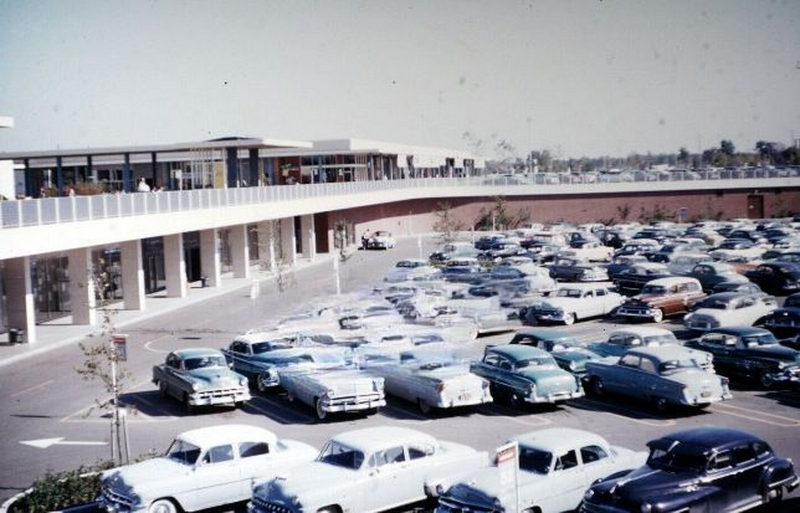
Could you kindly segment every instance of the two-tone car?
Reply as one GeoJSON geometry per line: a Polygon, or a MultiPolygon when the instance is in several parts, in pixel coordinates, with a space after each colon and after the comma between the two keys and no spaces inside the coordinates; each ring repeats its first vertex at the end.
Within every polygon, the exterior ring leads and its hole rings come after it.
{"type": "Polygon", "coordinates": [[[531,328],[518,331],[511,340],[510,344],[526,345],[542,349],[550,353],[561,368],[579,377],[585,376],[586,372],[585,365],[587,361],[598,358],[597,354],[587,349],[573,336],[563,332],[562,330],[550,328],[531,328]]]}
{"type": "Polygon", "coordinates": [[[531,346],[507,344],[487,347],[482,359],[472,364],[470,371],[489,380],[492,396],[496,399],[503,398],[517,408],[527,403],[556,403],[584,396],[584,392],[579,378],[559,367],[552,355],[545,351],[531,346]]]}
{"type": "Polygon", "coordinates": [[[395,247],[396,241],[391,232],[383,230],[378,230],[366,239],[365,245],[366,249],[382,249],[386,250],[395,247]]]}
{"type": "Polygon", "coordinates": [[[717,328],[732,326],[749,326],[762,323],[778,307],[775,298],[762,293],[756,294],[727,292],[710,295],[701,301],[696,309],[684,317],[683,322],[686,329],[694,331],[706,331],[717,328]]]}
{"type": "Polygon", "coordinates": [[[508,443],[516,445],[519,474],[516,488],[507,486],[503,481],[502,470],[496,465],[479,470],[463,479],[440,496],[436,513],[459,513],[468,512],[483,513],[509,511],[552,513],[571,511],[577,508],[587,488],[596,480],[623,471],[629,471],[644,464],[648,453],[611,445],[601,436],[582,430],[560,427],[531,432],[512,438],[508,443]]]}
{"type": "Polygon", "coordinates": [[[711,353],[714,357],[715,367],[723,374],[730,377],[742,377],[756,380],[763,388],[768,388],[778,383],[785,382],[793,375],[800,374],[800,351],[779,344],[773,334],[767,330],[748,326],[735,326],[737,327],[718,328],[707,332],[700,337],[686,342],[686,346],[711,353]]]}
{"type": "Polygon", "coordinates": [[[723,427],[700,427],[672,433],[649,442],[650,453],[646,464],[630,472],[616,473],[593,484],[583,497],[580,513],[628,513],[632,512],[681,513],[700,511],[719,513],[730,513],[747,511],[763,504],[779,503],[785,494],[794,490],[800,483],[791,460],[777,457],[767,442],[747,432],[723,427]]]}
{"type": "Polygon", "coordinates": [[[152,372],[152,381],[157,387],[162,397],[172,397],[182,402],[187,410],[191,412],[198,406],[238,406],[251,399],[247,377],[232,370],[228,366],[225,356],[218,349],[198,348],[188,348],[171,352],[166,356],[164,364],[154,366],[152,372]]]}
{"type": "Polygon", "coordinates": [[[616,309],[622,303],[624,298],[619,294],[609,289],[607,284],[571,284],[561,286],[547,297],[520,312],[520,317],[524,313],[524,321],[533,324],[539,322],[558,322],[570,326],[579,320],[607,315],[616,309]]]}
{"type": "Polygon", "coordinates": [[[646,347],[630,350],[616,361],[608,359],[590,361],[586,363],[588,388],[597,396],[612,393],[649,401],[660,411],[665,411],[673,406],[704,408],[715,402],[726,400],[732,397],[729,388],[727,378],[705,371],[696,359],[696,353],[677,345],[668,345],[659,347],[646,347]]]}
{"type": "Polygon", "coordinates": [[[705,293],[697,279],[682,277],[669,277],[652,280],[646,283],[638,294],[626,300],[614,312],[615,318],[630,320],[650,320],[657,323],[661,322],[664,317],[683,313],[688,311],[689,305],[696,301],[705,297],[705,293]]]}
{"type": "MultiPolygon", "coordinates": [[[[644,347],[655,347],[667,345],[681,345],[674,333],[668,329],[648,326],[633,326],[627,328],[615,330],[609,333],[607,340],[587,343],[586,348],[602,357],[614,357],[619,358],[629,350],[644,347]]],[[[695,358],[704,370],[713,372],[713,356],[708,352],[691,349],[695,354],[695,358]]]]}
{"type": "Polygon", "coordinates": [[[332,513],[351,512],[366,513],[382,511],[420,502],[440,494],[462,476],[488,465],[488,454],[457,443],[439,440],[425,433],[408,428],[383,426],[354,430],[334,436],[326,443],[315,461],[298,467],[272,480],[254,487],[248,513],[332,513]]]}
{"type": "Polygon", "coordinates": [[[311,346],[319,344],[315,341],[324,337],[331,338],[323,335],[297,333],[292,335],[273,332],[253,332],[236,336],[227,349],[222,347],[221,351],[233,370],[244,375],[249,379],[251,384],[256,385],[259,374],[271,365],[270,354],[274,351],[293,348],[299,346],[311,346]]]}
{"type": "Polygon", "coordinates": [[[246,425],[219,425],[190,430],[179,434],[162,456],[104,471],[101,475],[101,494],[97,502],[100,507],[109,513],[170,513],[198,511],[244,501],[250,498],[252,484],[269,480],[295,466],[313,461],[318,451],[313,447],[298,441],[278,438],[274,433],[265,429],[246,425]]]}

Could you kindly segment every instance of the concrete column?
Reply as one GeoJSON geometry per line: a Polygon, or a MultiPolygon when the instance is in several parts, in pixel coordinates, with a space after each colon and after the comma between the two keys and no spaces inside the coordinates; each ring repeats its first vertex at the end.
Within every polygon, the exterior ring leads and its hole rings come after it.
{"type": "Polygon", "coordinates": [[[188,292],[184,254],[183,233],[164,236],[164,257],[166,281],[166,292],[168,297],[185,297],[188,292]]]}
{"type": "Polygon", "coordinates": [[[63,161],[61,156],[56,156],[56,180],[57,196],[64,196],[64,182],[63,161]]]}
{"type": "Polygon", "coordinates": [[[201,272],[207,279],[206,285],[210,287],[217,287],[221,285],[221,266],[219,246],[219,230],[215,228],[207,230],[200,230],[200,250],[201,272]]]}
{"type": "Polygon", "coordinates": [[[4,266],[3,279],[7,302],[7,308],[8,328],[23,329],[25,340],[29,343],[34,343],[36,339],[36,329],[34,299],[34,294],[31,277],[31,268],[30,257],[21,257],[4,260],[4,266]]]}
{"type": "Polygon", "coordinates": [[[257,224],[257,230],[260,264],[274,273],[276,267],[276,256],[277,234],[277,230],[273,230],[274,221],[263,221],[257,224]]]}
{"type": "Polygon", "coordinates": [[[316,236],[315,231],[314,214],[306,215],[301,217],[301,231],[302,237],[301,244],[303,257],[313,260],[316,254],[316,236]]]}
{"type": "Polygon", "coordinates": [[[280,255],[284,264],[294,265],[296,262],[296,246],[294,224],[294,217],[288,217],[280,220],[280,234],[281,238],[280,243],[280,255]]]}
{"type": "Polygon", "coordinates": [[[122,172],[122,190],[125,192],[134,192],[135,188],[131,171],[130,158],[130,154],[125,152],[124,156],[124,160],[122,172]]]}
{"type": "Polygon", "coordinates": [[[249,278],[249,248],[247,238],[247,224],[230,227],[228,241],[230,246],[233,274],[234,278],[249,278]]]}
{"type": "Polygon", "coordinates": [[[142,245],[140,240],[133,240],[131,241],[126,241],[120,244],[121,254],[122,280],[124,308],[127,310],[146,310],[145,297],[145,288],[142,245]]]}
{"type": "Polygon", "coordinates": [[[91,248],[86,247],[73,250],[67,252],[68,261],[69,287],[73,324],[82,325],[96,325],[96,306],[95,287],[91,256],[91,248]]]}

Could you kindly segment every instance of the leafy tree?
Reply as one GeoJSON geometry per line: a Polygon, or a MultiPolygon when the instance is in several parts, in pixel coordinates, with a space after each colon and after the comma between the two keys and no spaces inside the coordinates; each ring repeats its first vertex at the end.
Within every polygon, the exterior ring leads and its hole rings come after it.
{"type": "Polygon", "coordinates": [[[439,239],[442,244],[447,244],[452,242],[455,238],[457,232],[463,230],[463,223],[454,216],[449,202],[439,202],[434,213],[435,220],[433,225],[433,229],[438,235],[439,239]]]}
{"type": "Polygon", "coordinates": [[[724,154],[732,157],[735,153],[735,147],[732,141],[728,140],[722,140],[720,144],[720,151],[724,154]]]}
{"type": "Polygon", "coordinates": [[[685,147],[681,147],[678,153],[677,160],[677,162],[683,165],[687,165],[689,163],[690,155],[689,153],[685,147]]]}

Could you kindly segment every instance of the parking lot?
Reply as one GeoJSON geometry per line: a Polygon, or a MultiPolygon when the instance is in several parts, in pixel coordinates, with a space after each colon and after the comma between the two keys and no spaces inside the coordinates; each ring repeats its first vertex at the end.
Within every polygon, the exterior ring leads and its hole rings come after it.
{"type": "MultiPolygon", "coordinates": [[[[134,410],[127,420],[131,455],[140,455],[150,450],[163,451],[176,433],[201,426],[243,423],[267,427],[282,437],[294,438],[319,447],[330,435],[357,427],[398,425],[420,429],[437,437],[457,441],[490,453],[511,436],[546,427],[573,427],[596,432],[615,444],[642,451],[647,441],[671,431],[705,425],[734,427],[752,432],[768,441],[778,455],[800,461],[800,393],[789,390],[763,390],[747,382],[732,381],[733,399],[701,411],[673,411],[663,416],[647,404],[612,396],[601,399],[589,396],[558,406],[532,406],[517,410],[502,402],[424,416],[414,404],[390,398],[378,414],[369,417],[337,415],[320,424],[309,406],[289,401],[280,393],[255,394],[252,400],[240,409],[208,409],[189,415],[179,402],[161,398],[150,380],[152,366],[163,362],[166,353],[182,347],[225,347],[238,332],[261,327],[335,290],[330,264],[312,267],[290,276],[289,287],[280,294],[272,284],[262,284],[261,294],[255,299],[240,290],[130,327],[127,368],[133,373],[122,400],[134,410]]],[[[58,349],[4,369],[0,382],[0,406],[4,437],[0,444],[5,463],[0,471],[0,496],[10,497],[48,470],[70,469],[108,456],[109,421],[94,403],[104,395],[96,383],[82,382],[73,368],[83,360],[77,347],[58,349]],[[20,442],[60,439],[46,448],[20,442]]],[[[405,239],[390,251],[358,251],[341,266],[343,291],[350,292],[376,284],[397,258],[418,256],[417,239],[405,239]]],[[[594,320],[561,328],[584,341],[602,340],[617,325],[607,320],[594,320]]],[[[478,355],[486,344],[507,342],[513,333],[499,333],[466,343],[478,355]]],[[[779,511],[799,511],[800,507],[796,491],[779,511]]],[[[679,319],[662,324],[686,338],[679,319]]],[[[425,239],[424,252],[431,250],[434,241],[425,239]]]]}

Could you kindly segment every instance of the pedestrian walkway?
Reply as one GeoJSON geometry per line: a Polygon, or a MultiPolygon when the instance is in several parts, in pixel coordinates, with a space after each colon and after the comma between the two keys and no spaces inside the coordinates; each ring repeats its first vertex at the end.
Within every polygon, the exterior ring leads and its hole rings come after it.
{"type": "MultiPolygon", "coordinates": [[[[223,273],[220,287],[202,287],[200,281],[190,283],[187,296],[182,298],[166,297],[164,291],[154,293],[147,296],[146,310],[123,310],[121,301],[110,307],[117,308],[114,321],[117,332],[124,333],[124,327],[180,309],[226,294],[253,286],[254,282],[266,282],[273,281],[278,277],[272,271],[263,271],[252,268],[250,278],[233,278],[231,273],[223,273]]],[[[102,313],[98,312],[98,323],[94,325],[73,325],[71,315],[36,325],[37,339],[35,343],[24,343],[9,344],[7,333],[0,336],[0,368],[33,356],[58,348],[76,344],[91,336],[99,336],[102,332],[102,313]]],[[[337,254],[333,253],[316,254],[314,260],[298,259],[290,272],[297,272],[310,267],[330,263],[337,254]]]]}

